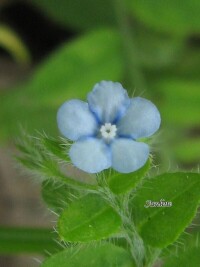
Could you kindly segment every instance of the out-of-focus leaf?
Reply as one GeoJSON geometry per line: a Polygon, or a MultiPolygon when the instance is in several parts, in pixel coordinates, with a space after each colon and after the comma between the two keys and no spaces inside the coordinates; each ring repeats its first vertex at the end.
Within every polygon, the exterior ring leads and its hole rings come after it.
{"type": "Polygon", "coordinates": [[[170,124],[176,127],[180,127],[182,128],[190,126],[198,126],[199,124],[200,104],[199,106],[200,100],[200,81],[196,80],[188,80],[173,78],[168,78],[161,80],[155,84],[157,91],[161,98],[160,108],[162,119],[165,124],[170,124]]]}
{"type": "Polygon", "coordinates": [[[109,186],[112,191],[116,194],[120,194],[129,191],[134,188],[137,184],[145,175],[148,171],[150,167],[150,158],[145,165],[143,167],[136,171],[131,173],[125,174],[119,173],[115,173],[110,177],[109,182],[109,186]]]}
{"type": "Polygon", "coordinates": [[[30,56],[29,52],[27,48],[19,36],[18,36],[16,32],[7,26],[3,25],[0,25],[0,47],[4,48],[16,61],[17,62],[23,64],[29,64],[30,62],[30,56]]]}
{"type": "Polygon", "coordinates": [[[133,217],[135,220],[140,233],[145,242],[154,247],[164,248],[174,242],[184,230],[191,222],[196,213],[199,204],[200,196],[199,192],[200,190],[200,174],[196,173],[165,173],[147,180],[143,184],[141,188],[137,191],[137,195],[132,199],[131,206],[133,210],[133,217]],[[173,203],[171,207],[145,207],[147,201],[149,200],[158,202],[162,200],[173,203]]]}
{"type": "Polygon", "coordinates": [[[80,0],[82,1],[74,0],[60,0],[59,3],[53,0],[31,0],[47,14],[54,18],[55,20],[68,27],[71,27],[77,29],[90,29],[96,27],[109,25],[113,25],[115,22],[115,15],[112,6],[112,2],[109,0],[80,0]]]}
{"type": "Polygon", "coordinates": [[[179,143],[178,141],[172,148],[172,152],[170,153],[174,153],[174,157],[175,157],[180,161],[183,163],[187,164],[191,163],[197,163],[197,165],[200,161],[200,152],[199,154],[200,148],[200,138],[187,138],[189,139],[184,138],[186,139],[181,139],[179,143]]]}
{"type": "Polygon", "coordinates": [[[176,256],[171,257],[168,259],[166,261],[163,266],[164,267],[184,267],[199,267],[200,259],[200,248],[198,247],[190,249],[189,249],[176,256]]]}
{"type": "Polygon", "coordinates": [[[40,131],[44,130],[50,134],[55,133],[57,128],[56,123],[56,113],[59,106],[68,99],[75,98],[86,99],[87,93],[93,88],[94,84],[102,80],[111,80],[116,81],[121,79],[123,66],[120,52],[120,43],[118,34],[112,30],[106,29],[102,29],[88,34],[78,39],[71,43],[64,45],[42,64],[36,71],[32,78],[28,83],[13,90],[8,94],[4,93],[1,97],[0,114],[0,125],[1,123],[0,139],[13,136],[17,133],[20,123],[28,130],[36,129],[40,131]]]}
{"type": "Polygon", "coordinates": [[[99,195],[95,194],[89,194],[72,203],[64,210],[64,211],[61,215],[58,222],[58,231],[60,236],[64,241],[79,242],[88,242],[94,240],[99,240],[104,239],[120,231],[121,224],[121,220],[119,216],[99,195]]]}
{"type": "Polygon", "coordinates": [[[191,250],[194,248],[198,248],[200,247],[199,240],[199,228],[194,225],[198,220],[198,212],[197,215],[193,221],[193,226],[190,227],[183,232],[180,236],[176,242],[170,245],[165,249],[162,251],[162,255],[163,261],[167,263],[170,259],[175,257],[179,258],[179,256],[182,257],[183,253],[184,255],[186,251],[191,250]]]}
{"type": "Polygon", "coordinates": [[[200,9],[200,2],[197,0],[181,0],[183,1],[177,0],[167,0],[169,1],[161,0],[160,1],[154,0],[136,0],[134,1],[130,0],[126,0],[130,10],[135,17],[143,23],[150,27],[154,28],[155,30],[162,31],[170,33],[181,34],[183,35],[193,33],[198,33],[200,30],[200,15],[199,17],[200,9]]]}
{"type": "Polygon", "coordinates": [[[164,36],[160,34],[156,34],[155,32],[145,30],[140,27],[136,27],[135,32],[134,39],[138,48],[138,56],[140,63],[145,69],[153,70],[159,70],[167,68],[172,67],[183,57],[184,48],[183,44],[183,40],[180,38],[169,36],[164,36]]]}
{"type": "Polygon", "coordinates": [[[160,145],[164,147],[161,151],[163,151],[167,159],[171,158],[175,159],[176,163],[183,163],[187,165],[192,164],[194,165],[199,162],[199,154],[198,150],[199,138],[196,138],[196,136],[186,134],[196,128],[198,132],[200,124],[199,116],[200,112],[200,89],[200,80],[196,77],[195,79],[189,78],[183,78],[179,73],[179,77],[172,76],[158,77],[156,82],[154,82],[152,86],[152,90],[154,89],[155,94],[159,100],[158,103],[159,109],[161,113],[162,122],[162,126],[165,128],[163,132],[168,140],[168,144],[162,141],[160,145]]]}
{"type": "Polygon", "coordinates": [[[53,231],[49,229],[33,228],[19,228],[15,227],[15,228],[1,226],[0,229],[0,254],[5,254],[30,253],[36,253],[45,254],[47,250],[48,251],[52,253],[57,251],[59,247],[55,240],[57,236],[53,231]]]}
{"type": "Polygon", "coordinates": [[[54,255],[42,263],[41,267],[79,267],[77,266],[86,267],[133,267],[135,266],[130,256],[127,251],[122,248],[115,246],[111,244],[104,244],[100,246],[93,245],[95,246],[83,247],[82,249],[74,247],[75,248],[66,249],[59,253],[54,255]]]}
{"type": "Polygon", "coordinates": [[[183,50],[177,61],[174,65],[171,70],[173,74],[175,74],[179,77],[184,77],[184,79],[195,79],[193,80],[199,79],[200,65],[200,48],[198,44],[198,36],[196,40],[195,36],[194,38],[186,39],[184,42],[182,39],[183,45],[184,45],[183,50]]]}

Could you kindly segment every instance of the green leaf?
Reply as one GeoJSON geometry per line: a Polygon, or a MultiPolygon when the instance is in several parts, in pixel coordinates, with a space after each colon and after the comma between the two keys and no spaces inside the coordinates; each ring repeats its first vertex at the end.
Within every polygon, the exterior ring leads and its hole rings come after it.
{"type": "Polygon", "coordinates": [[[197,0],[182,0],[181,2],[178,0],[170,0],[166,1],[162,0],[158,1],[154,0],[143,1],[139,0],[131,1],[133,0],[126,0],[128,5],[129,5],[129,9],[136,18],[143,23],[152,28],[156,30],[165,32],[169,33],[182,34],[198,33],[200,29],[200,19],[199,15],[200,11],[200,2],[197,0]]]}
{"type": "Polygon", "coordinates": [[[118,214],[109,206],[105,202],[99,195],[94,194],[90,194],[85,196],[68,206],[68,207],[61,215],[58,222],[58,228],[59,234],[62,239],[66,241],[79,242],[88,242],[88,241],[105,239],[111,235],[120,231],[121,220],[118,214]]]}
{"type": "Polygon", "coordinates": [[[29,253],[38,253],[45,254],[47,250],[48,251],[52,253],[56,251],[61,248],[60,247],[55,240],[57,236],[53,231],[49,229],[31,228],[21,228],[13,227],[15,228],[1,226],[0,229],[0,254],[6,254],[29,253]]]}
{"type": "Polygon", "coordinates": [[[80,193],[67,186],[68,185],[63,183],[53,180],[55,179],[48,179],[42,182],[42,196],[45,202],[46,202],[50,209],[53,209],[56,213],[60,214],[63,209],[67,207],[70,202],[80,195],[80,193]]]}
{"type": "Polygon", "coordinates": [[[118,35],[115,31],[107,29],[100,29],[79,38],[69,44],[65,44],[43,63],[38,68],[30,81],[22,86],[18,87],[8,93],[1,94],[0,117],[1,130],[0,133],[0,140],[15,136],[19,131],[19,125],[23,125],[27,131],[32,130],[44,131],[51,135],[57,133],[56,116],[58,107],[66,100],[74,98],[85,100],[88,92],[93,88],[94,84],[102,80],[120,80],[122,76],[122,60],[120,52],[120,40],[118,35]]]}
{"type": "Polygon", "coordinates": [[[183,267],[199,267],[200,259],[200,248],[198,247],[190,249],[189,249],[183,252],[177,256],[170,257],[164,264],[163,267],[183,267]]]}
{"type": "Polygon", "coordinates": [[[148,171],[150,167],[151,160],[149,159],[143,167],[136,171],[131,173],[125,174],[120,173],[116,173],[110,177],[109,182],[109,186],[112,191],[116,194],[127,193],[125,192],[129,191],[135,187],[146,174],[148,171]]]}
{"type": "Polygon", "coordinates": [[[200,174],[196,173],[166,173],[146,180],[140,189],[138,189],[137,194],[132,200],[131,205],[133,213],[133,217],[135,220],[140,233],[145,242],[152,246],[162,248],[174,242],[184,230],[189,225],[196,214],[200,198],[200,174]],[[172,207],[153,207],[145,208],[146,201],[150,200],[158,202],[163,199],[168,202],[172,202],[172,207]]]}
{"type": "Polygon", "coordinates": [[[86,267],[133,267],[135,266],[130,256],[127,251],[122,248],[115,246],[111,244],[104,244],[100,246],[93,245],[95,246],[84,247],[81,249],[76,247],[64,250],[64,251],[54,255],[45,261],[41,266],[42,267],[79,267],[77,266],[86,267]]]}
{"type": "Polygon", "coordinates": [[[112,2],[109,0],[83,0],[79,1],[69,0],[59,0],[59,4],[53,0],[33,0],[33,2],[47,14],[65,26],[70,27],[77,29],[89,29],[107,25],[113,25],[115,22],[115,15],[112,9],[112,2]]]}

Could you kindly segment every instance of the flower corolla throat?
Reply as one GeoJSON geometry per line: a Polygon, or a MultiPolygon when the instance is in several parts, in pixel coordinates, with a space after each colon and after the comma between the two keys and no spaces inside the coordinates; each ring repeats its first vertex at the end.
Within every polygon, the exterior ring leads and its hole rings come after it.
{"type": "Polygon", "coordinates": [[[116,137],[117,132],[117,128],[115,124],[108,123],[104,123],[106,124],[102,125],[100,129],[101,137],[105,139],[106,142],[109,142],[116,137]]]}

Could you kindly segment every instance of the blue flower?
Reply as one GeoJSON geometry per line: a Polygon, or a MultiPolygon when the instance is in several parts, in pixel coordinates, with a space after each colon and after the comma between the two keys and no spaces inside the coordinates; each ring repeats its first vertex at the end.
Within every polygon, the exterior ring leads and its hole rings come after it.
{"type": "Polygon", "coordinates": [[[149,154],[149,146],[142,142],[137,141],[138,138],[149,137],[158,130],[161,121],[159,112],[153,103],[141,97],[129,98],[127,92],[120,83],[108,81],[102,81],[95,85],[93,89],[87,96],[88,103],[78,100],[73,100],[67,101],[59,108],[57,116],[58,127],[61,133],[66,137],[74,141],[70,149],[69,154],[73,164],[77,167],[89,173],[96,173],[111,167],[117,171],[123,173],[127,173],[132,172],[142,167],[147,161],[149,154]]]}

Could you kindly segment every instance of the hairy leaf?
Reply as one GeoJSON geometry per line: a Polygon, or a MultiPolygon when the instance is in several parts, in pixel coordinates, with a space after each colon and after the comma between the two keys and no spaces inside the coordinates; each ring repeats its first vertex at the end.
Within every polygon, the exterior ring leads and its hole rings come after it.
{"type": "Polygon", "coordinates": [[[118,214],[109,206],[105,202],[99,195],[94,194],[90,194],[81,198],[67,207],[61,215],[58,222],[58,228],[59,234],[62,239],[66,241],[79,242],[86,242],[94,240],[99,240],[104,239],[115,233],[120,231],[121,220],[118,214]]]}
{"type": "Polygon", "coordinates": [[[140,233],[145,242],[152,246],[162,248],[174,242],[184,230],[191,222],[196,213],[200,198],[200,174],[194,173],[166,173],[146,180],[142,186],[137,192],[137,195],[132,199],[131,205],[133,212],[133,217],[135,220],[140,233]],[[172,203],[172,207],[145,207],[146,201],[154,201],[158,202],[163,199],[172,203]]]}
{"type": "Polygon", "coordinates": [[[67,148],[69,148],[69,142],[67,145],[66,141],[64,144],[64,141],[58,140],[54,138],[50,138],[50,137],[45,136],[41,138],[41,142],[45,149],[46,149],[47,153],[51,153],[51,155],[55,156],[57,158],[66,162],[69,161],[68,150],[67,148]]]}
{"type": "Polygon", "coordinates": [[[60,182],[57,181],[53,179],[48,179],[42,182],[42,196],[44,200],[49,207],[49,208],[54,210],[57,213],[61,213],[63,209],[67,207],[69,203],[70,203],[76,199],[80,194],[79,192],[67,186],[67,184],[60,182]]]}
{"type": "Polygon", "coordinates": [[[77,266],[86,267],[133,267],[135,266],[129,254],[123,248],[117,247],[111,244],[104,244],[100,246],[93,245],[95,246],[91,246],[83,247],[82,249],[74,247],[75,248],[65,249],[64,251],[54,255],[45,261],[41,266],[42,267],[79,267],[77,266]]]}
{"type": "MultiPolygon", "coordinates": [[[[21,138],[21,142],[17,146],[21,153],[21,154],[15,158],[27,169],[33,174],[38,176],[39,178],[46,179],[53,179],[58,182],[67,184],[68,187],[76,189],[94,189],[97,187],[93,184],[91,184],[84,180],[81,181],[77,179],[71,178],[71,175],[66,172],[66,165],[63,165],[62,162],[60,164],[60,157],[63,158],[66,152],[66,148],[63,148],[63,153],[61,156],[62,150],[59,151],[59,158],[58,155],[58,151],[55,152],[55,146],[52,153],[52,142],[50,147],[45,145],[42,137],[31,137],[25,134],[21,138]],[[55,156],[56,153],[56,158],[55,156]]],[[[53,144],[55,145],[56,140],[53,144]]],[[[51,142],[51,139],[48,140],[51,142]]]]}

